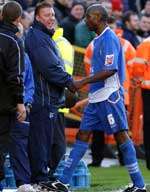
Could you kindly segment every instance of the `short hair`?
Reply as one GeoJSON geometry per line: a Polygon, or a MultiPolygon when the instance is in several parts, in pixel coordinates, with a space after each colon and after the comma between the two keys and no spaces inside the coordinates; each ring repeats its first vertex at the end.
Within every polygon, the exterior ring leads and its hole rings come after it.
{"type": "Polygon", "coordinates": [[[150,17],[150,14],[146,13],[140,15],[140,19],[143,17],[150,17]]]}
{"type": "Polygon", "coordinates": [[[131,16],[137,15],[138,14],[132,11],[128,11],[126,12],[125,12],[122,19],[124,25],[128,20],[129,23],[131,16]]]}
{"type": "Polygon", "coordinates": [[[36,5],[35,12],[35,16],[38,15],[41,9],[49,7],[50,8],[52,8],[52,5],[49,3],[45,1],[43,1],[41,2],[36,5]]]}
{"type": "Polygon", "coordinates": [[[10,1],[12,2],[9,2],[5,4],[4,5],[2,9],[2,20],[6,22],[11,23],[13,22],[22,15],[22,8],[20,4],[15,1],[10,1]]]}
{"type": "Polygon", "coordinates": [[[109,15],[108,17],[108,13],[105,7],[100,4],[94,4],[92,5],[87,8],[86,15],[88,15],[95,11],[99,12],[99,13],[101,16],[101,20],[105,22],[107,22],[109,15]]]}

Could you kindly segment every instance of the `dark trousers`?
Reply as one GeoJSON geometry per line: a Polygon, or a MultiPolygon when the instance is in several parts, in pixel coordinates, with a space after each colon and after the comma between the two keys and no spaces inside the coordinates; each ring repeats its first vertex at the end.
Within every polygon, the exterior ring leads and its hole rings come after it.
{"type": "Polygon", "coordinates": [[[64,117],[64,114],[62,113],[58,113],[56,125],[54,131],[53,140],[51,156],[49,164],[50,171],[49,174],[49,178],[52,179],[53,179],[54,176],[53,175],[55,172],[58,165],[60,161],[63,157],[66,151],[66,147],[65,134],[64,117]]]}
{"type": "Polygon", "coordinates": [[[94,130],[93,133],[91,148],[92,156],[92,163],[93,163],[98,165],[99,163],[99,166],[104,157],[104,151],[105,143],[104,132],[98,130],[94,130]]]}
{"type": "Polygon", "coordinates": [[[11,154],[10,158],[16,182],[17,187],[21,185],[30,183],[31,172],[30,171],[30,167],[28,153],[28,145],[29,127],[29,123],[21,123],[17,122],[15,127],[12,128],[11,133],[11,154]]]}
{"type": "Polygon", "coordinates": [[[145,150],[146,162],[147,168],[150,169],[150,90],[143,89],[142,91],[143,107],[144,116],[143,117],[144,122],[143,126],[144,138],[144,144],[145,150]]]}
{"type": "Polygon", "coordinates": [[[58,115],[57,109],[52,106],[44,106],[33,104],[32,109],[30,115],[30,121],[29,142],[29,154],[31,169],[31,182],[33,183],[37,183],[43,181],[48,181],[48,167],[49,163],[52,153],[53,135],[57,120],[57,113],[58,115]]]}
{"type": "Polygon", "coordinates": [[[16,122],[16,114],[9,114],[7,115],[0,115],[0,179],[1,181],[4,177],[4,161],[6,153],[10,152],[11,155],[11,151],[10,144],[11,146],[11,141],[10,134],[13,127],[14,129],[16,122]]]}

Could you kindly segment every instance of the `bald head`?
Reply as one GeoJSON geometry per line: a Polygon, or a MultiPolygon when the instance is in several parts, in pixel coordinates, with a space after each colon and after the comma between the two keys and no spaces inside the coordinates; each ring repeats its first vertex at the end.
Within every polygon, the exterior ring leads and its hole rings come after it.
{"type": "Polygon", "coordinates": [[[91,15],[97,15],[97,17],[99,17],[101,21],[102,21],[106,22],[108,18],[108,14],[106,9],[100,4],[94,4],[88,7],[86,12],[86,16],[91,15]]]}

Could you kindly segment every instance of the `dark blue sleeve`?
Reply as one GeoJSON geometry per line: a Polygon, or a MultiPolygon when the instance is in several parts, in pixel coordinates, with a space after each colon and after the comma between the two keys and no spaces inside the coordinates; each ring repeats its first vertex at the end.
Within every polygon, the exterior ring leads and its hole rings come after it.
{"type": "Polygon", "coordinates": [[[31,103],[33,102],[34,86],[34,81],[33,76],[31,63],[29,58],[27,54],[25,54],[25,67],[24,80],[24,84],[25,88],[24,89],[25,93],[24,98],[24,103],[31,103]]]}
{"type": "Polygon", "coordinates": [[[37,70],[41,73],[44,78],[46,78],[47,81],[61,87],[69,87],[72,82],[73,82],[72,78],[63,68],[63,62],[54,51],[50,47],[46,46],[43,46],[38,48],[34,51],[33,52],[32,57],[33,61],[36,65],[37,70]]]}

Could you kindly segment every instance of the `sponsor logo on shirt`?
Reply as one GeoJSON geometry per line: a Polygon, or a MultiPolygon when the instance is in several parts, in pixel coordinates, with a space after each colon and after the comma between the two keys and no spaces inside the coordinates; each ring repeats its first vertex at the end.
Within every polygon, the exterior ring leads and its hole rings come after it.
{"type": "Polygon", "coordinates": [[[114,127],[116,125],[115,120],[112,114],[109,114],[107,117],[109,123],[111,127],[114,127]]]}
{"type": "Polygon", "coordinates": [[[110,54],[112,55],[106,55],[105,60],[105,65],[108,66],[113,64],[114,58],[114,54],[110,54]]]}

